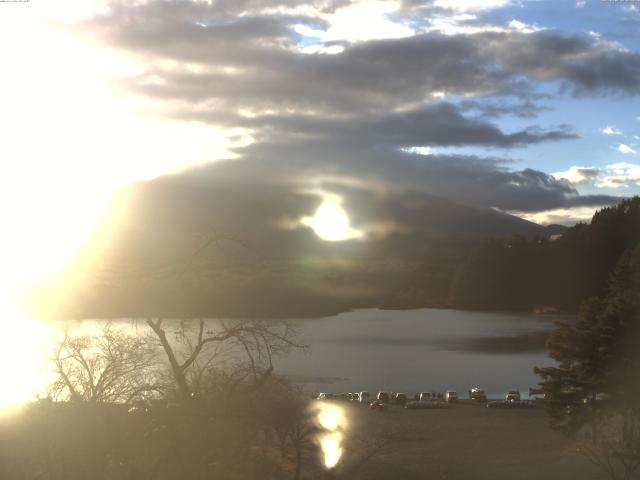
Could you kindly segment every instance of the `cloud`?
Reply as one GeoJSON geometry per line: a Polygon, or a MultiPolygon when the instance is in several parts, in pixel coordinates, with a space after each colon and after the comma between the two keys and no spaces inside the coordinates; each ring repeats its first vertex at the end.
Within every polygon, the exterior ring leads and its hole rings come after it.
{"type": "Polygon", "coordinates": [[[420,29],[423,32],[438,32],[447,35],[468,35],[489,32],[506,33],[510,32],[531,33],[544,29],[536,25],[531,25],[514,19],[505,24],[496,24],[486,23],[483,18],[476,15],[464,12],[466,13],[448,14],[435,14],[430,17],[428,26],[420,29]]]}
{"type": "Polygon", "coordinates": [[[327,31],[322,32],[319,38],[322,42],[340,41],[355,42],[375,39],[400,38],[414,35],[415,30],[404,23],[391,20],[390,15],[400,10],[400,4],[392,1],[361,1],[338,9],[334,12],[320,16],[328,25],[327,31]]]}
{"type": "MultiPolygon", "coordinates": [[[[253,109],[303,109],[321,113],[364,113],[373,109],[386,111],[413,106],[443,90],[450,95],[517,95],[521,97],[536,94],[539,83],[559,82],[567,92],[577,95],[619,92],[640,94],[640,56],[598,37],[570,36],[549,30],[526,33],[514,27],[504,31],[483,31],[469,35],[443,35],[437,32],[427,32],[406,37],[356,42],[336,36],[326,41],[304,37],[304,31],[329,32],[332,27],[330,15],[338,15],[339,8],[326,15],[316,8],[304,13],[276,13],[262,16],[257,9],[241,17],[222,14],[219,6],[190,2],[152,2],[126,7],[122,6],[81,25],[92,38],[135,55],[146,67],[140,75],[122,78],[121,88],[161,101],[196,101],[199,109],[210,105],[216,110],[235,111],[237,107],[253,109]],[[304,51],[324,51],[329,48],[338,55],[300,55],[304,51]],[[198,65],[197,69],[187,69],[186,65],[198,65]]],[[[393,24],[405,25],[400,19],[393,24]]]]}
{"type": "Polygon", "coordinates": [[[579,207],[556,209],[540,212],[532,213],[534,214],[521,213],[521,217],[533,222],[545,225],[557,224],[571,226],[578,222],[590,222],[594,214],[600,207],[579,207]]]}
{"type": "Polygon", "coordinates": [[[637,153],[633,148],[625,144],[619,144],[618,149],[618,151],[624,154],[633,154],[637,153]]]}
{"type": "Polygon", "coordinates": [[[602,187],[615,188],[628,187],[633,184],[640,185],[640,165],[636,164],[622,162],[611,164],[606,166],[604,174],[598,183],[598,186],[602,187]]]}
{"type": "Polygon", "coordinates": [[[504,7],[512,3],[512,0],[436,0],[433,2],[434,6],[446,9],[458,11],[470,11],[485,10],[504,7]]]}
{"type": "Polygon", "coordinates": [[[533,119],[545,108],[538,103],[553,86],[562,85],[560,92],[571,95],[640,94],[640,56],[600,37],[564,34],[553,30],[540,30],[515,20],[492,31],[451,35],[421,30],[431,24],[408,12],[455,12],[459,24],[481,23],[476,14],[481,7],[500,8],[510,1],[420,2],[392,2],[286,2],[248,1],[198,2],[170,0],[114,4],[110,12],[76,25],[95,41],[123,51],[141,65],[137,72],[112,79],[112,87],[122,94],[142,96],[159,112],[180,120],[242,131],[247,145],[231,150],[240,158],[234,166],[251,182],[279,175],[301,187],[301,179],[336,175],[389,184],[389,188],[418,192],[472,205],[527,212],[612,203],[615,196],[580,196],[572,184],[534,169],[512,170],[500,159],[436,153],[438,147],[484,147],[509,149],[547,142],[577,139],[576,133],[567,125],[545,126],[533,124],[508,131],[491,120],[506,115],[533,119]],[[349,34],[342,21],[355,16],[388,23],[390,30],[375,40],[364,24],[349,34]],[[419,155],[420,148],[431,148],[431,155],[419,155]],[[392,32],[396,27],[404,29],[402,35],[392,32]]]}
{"type": "Polygon", "coordinates": [[[622,135],[622,131],[617,128],[613,126],[606,126],[600,130],[602,134],[607,135],[622,135]]]}
{"type": "Polygon", "coordinates": [[[313,187],[345,196],[345,201],[349,203],[349,193],[341,191],[346,179],[356,180],[379,192],[391,192],[413,191],[436,196],[459,203],[481,207],[490,207],[508,211],[516,210],[529,212],[577,206],[605,205],[617,202],[618,198],[605,195],[579,195],[576,189],[564,181],[557,180],[552,176],[534,169],[510,170],[504,160],[467,155],[447,155],[431,150],[428,155],[422,155],[413,149],[363,149],[355,145],[347,146],[329,139],[313,142],[278,144],[257,144],[246,147],[241,153],[243,159],[231,163],[239,178],[270,178],[307,188],[313,187]],[[336,183],[335,178],[344,179],[336,183]]]}
{"type": "Polygon", "coordinates": [[[551,175],[558,180],[566,180],[569,184],[576,185],[588,184],[597,179],[600,174],[600,169],[593,167],[589,167],[573,166],[568,169],[569,170],[552,173],[551,175]]]}

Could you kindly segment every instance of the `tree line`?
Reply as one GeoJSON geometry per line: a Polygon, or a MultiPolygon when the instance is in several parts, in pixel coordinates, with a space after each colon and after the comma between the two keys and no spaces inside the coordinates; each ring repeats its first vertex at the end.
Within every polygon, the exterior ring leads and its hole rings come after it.
{"type": "Polygon", "coordinates": [[[600,296],[606,291],[608,279],[621,255],[640,241],[640,197],[634,197],[614,206],[605,208],[596,212],[590,224],[580,223],[569,229],[559,237],[541,238],[518,236],[502,239],[493,238],[486,241],[458,268],[451,285],[450,300],[452,306],[469,309],[496,310],[518,310],[529,311],[538,307],[552,307],[560,311],[577,312],[583,301],[594,296],[600,296]]]}

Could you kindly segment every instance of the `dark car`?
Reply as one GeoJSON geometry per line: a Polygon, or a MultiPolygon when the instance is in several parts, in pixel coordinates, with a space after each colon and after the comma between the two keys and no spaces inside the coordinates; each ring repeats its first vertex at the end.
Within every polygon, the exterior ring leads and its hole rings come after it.
{"type": "Polygon", "coordinates": [[[402,393],[396,393],[394,397],[394,400],[396,404],[401,405],[405,405],[407,402],[407,398],[406,394],[402,393]]]}
{"type": "Polygon", "coordinates": [[[385,403],[389,403],[390,399],[390,396],[388,392],[384,392],[382,391],[377,393],[377,400],[378,400],[385,403]]]}

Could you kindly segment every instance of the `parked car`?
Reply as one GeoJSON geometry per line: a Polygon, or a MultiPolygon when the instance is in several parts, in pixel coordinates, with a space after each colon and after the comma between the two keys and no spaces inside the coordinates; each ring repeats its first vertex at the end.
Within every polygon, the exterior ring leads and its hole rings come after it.
{"type": "Polygon", "coordinates": [[[484,390],[478,387],[472,387],[469,391],[469,398],[471,401],[482,402],[486,402],[487,398],[486,394],[484,390]]]}
{"type": "Polygon", "coordinates": [[[361,391],[363,392],[359,392],[359,402],[362,403],[370,403],[370,393],[367,391],[361,391]]]}
{"type": "Polygon", "coordinates": [[[445,393],[445,401],[448,403],[454,403],[458,401],[458,396],[457,391],[451,390],[447,390],[445,393]]]}
{"type": "Polygon", "coordinates": [[[389,403],[390,399],[390,396],[388,392],[380,391],[382,392],[378,392],[377,396],[377,400],[378,400],[384,403],[389,403]]]}
{"type": "Polygon", "coordinates": [[[334,400],[336,399],[336,395],[331,393],[321,393],[317,396],[317,400],[326,401],[330,400],[334,400]]]}
{"type": "Polygon", "coordinates": [[[511,390],[506,394],[505,399],[508,402],[520,402],[521,399],[520,392],[516,390],[511,390]]]}
{"type": "Polygon", "coordinates": [[[373,410],[385,410],[387,407],[386,403],[380,400],[374,400],[374,401],[370,403],[369,408],[373,410]]]}
{"type": "Polygon", "coordinates": [[[428,402],[424,401],[411,401],[407,403],[406,404],[404,408],[407,409],[425,409],[429,408],[429,406],[428,402]]]}
{"type": "Polygon", "coordinates": [[[432,400],[432,397],[430,392],[422,392],[419,394],[419,398],[418,400],[422,402],[427,402],[432,400]]]}
{"type": "Polygon", "coordinates": [[[406,394],[402,393],[396,393],[394,397],[394,400],[396,404],[400,405],[404,405],[407,403],[407,399],[406,394]]]}

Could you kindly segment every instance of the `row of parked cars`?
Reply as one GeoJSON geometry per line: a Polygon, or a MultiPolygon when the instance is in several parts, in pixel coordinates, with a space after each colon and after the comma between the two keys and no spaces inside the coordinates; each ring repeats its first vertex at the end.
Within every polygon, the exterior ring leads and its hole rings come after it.
{"type": "MultiPolygon", "coordinates": [[[[388,404],[404,405],[407,408],[419,408],[440,407],[457,402],[459,398],[456,390],[448,390],[444,392],[421,392],[414,394],[413,398],[409,399],[405,393],[380,391],[374,399],[368,391],[336,394],[330,393],[320,393],[317,397],[318,400],[341,400],[369,404],[371,408],[383,408],[388,404]]],[[[492,402],[488,402],[488,406],[498,406],[498,404],[504,404],[507,406],[513,406],[523,404],[521,397],[520,392],[516,390],[510,390],[506,395],[504,401],[492,402]]],[[[487,396],[484,390],[478,387],[473,387],[468,392],[469,400],[476,402],[487,403],[487,396]]]]}
{"type": "Polygon", "coordinates": [[[445,392],[423,392],[417,393],[410,399],[405,393],[381,391],[373,398],[368,391],[336,394],[330,393],[320,393],[316,398],[323,401],[338,400],[357,402],[365,404],[369,404],[372,408],[382,408],[388,404],[393,404],[405,406],[409,408],[415,407],[415,404],[440,403],[452,403],[458,401],[458,393],[452,389],[445,392]]]}

